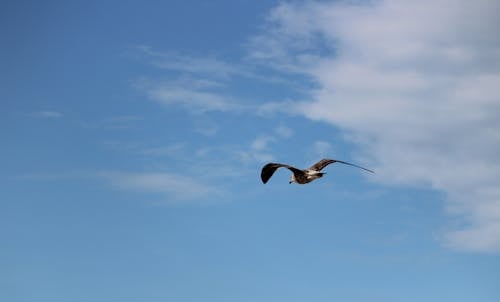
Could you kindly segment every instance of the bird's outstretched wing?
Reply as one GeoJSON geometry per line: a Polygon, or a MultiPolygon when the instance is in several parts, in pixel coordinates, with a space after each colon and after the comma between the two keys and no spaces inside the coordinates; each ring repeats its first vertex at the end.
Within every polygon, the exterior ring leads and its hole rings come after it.
{"type": "Polygon", "coordinates": [[[286,164],[274,163],[268,163],[262,168],[261,175],[261,179],[264,184],[267,183],[274,173],[278,168],[283,167],[287,168],[293,172],[294,173],[304,173],[303,171],[292,166],[286,164]]]}
{"type": "Polygon", "coordinates": [[[354,164],[343,161],[331,159],[323,159],[311,166],[308,170],[312,170],[319,171],[326,167],[328,165],[336,162],[352,166],[362,169],[369,172],[374,173],[374,171],[368,169],[354,164]]]}
{"type": "Polygon", "coordinates": [[[337,161],[336,160],[330,159],[321,159],[321,160],[314,164],[310,167],[309,166],[308,170],[319,171],[320,171],[328,165],[333,163],[337,161]]]}

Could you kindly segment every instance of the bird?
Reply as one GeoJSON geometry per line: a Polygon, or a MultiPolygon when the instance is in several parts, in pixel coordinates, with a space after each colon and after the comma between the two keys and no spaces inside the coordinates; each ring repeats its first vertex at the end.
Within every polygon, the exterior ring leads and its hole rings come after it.
{"type": "Polygon", "coordinates": [[[272,162],[267,164],[262,168],[261,175],[261,179],[264,184],[266,184],[278,168],[284,167],[290,170],[292,174],[290,178],[289,183],[306,184],[312,182],[312,181],[322,177],[326,173],[320,171],[328,165],[334,163],[340,163],[356,167],[364,170],[368,172],[374,173],[374,171],[368,169],[354,164],[339,160],[331,159],[322,159],[310,167],[306,169],[299,169],[293,166],[287,164],[277,163],[272,162]]]}

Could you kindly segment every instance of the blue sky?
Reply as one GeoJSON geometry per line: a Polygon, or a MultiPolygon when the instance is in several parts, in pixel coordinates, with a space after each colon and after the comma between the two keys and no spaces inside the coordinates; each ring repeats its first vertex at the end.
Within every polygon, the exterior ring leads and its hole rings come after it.
{"type": "Polygon", "coordinates": [[[1,46],[0,175],[0,300],[5,301],[333,301],[498,301],[500,297],[500,163],[497,156],[500,149],[500,40],[498,36],[500,4],[490,1],[244,1],[180,1],[11,1],[3,4],[0,20],[1,46]],[[266,162],[275,161],[306,167],[323,157],[345,160],[373,169],[375,174],[338,164],[329,166],[325,177],[305,186],[288,184],[289,170],[279,170],[265,186],[259,180],[260,169],[266,162]]]}

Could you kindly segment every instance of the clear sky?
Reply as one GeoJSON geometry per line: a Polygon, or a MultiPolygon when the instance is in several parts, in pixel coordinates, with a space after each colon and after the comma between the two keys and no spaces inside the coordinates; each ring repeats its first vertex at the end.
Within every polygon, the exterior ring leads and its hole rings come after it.
{"type": "Polygon", "coordinates": [[[500,1],[423,0],[419,1],[260,1],[238,0],[194,1],[4,1],[0,13],[0,140],[0,300],[14,302],[119,301],[230,302],[361,301],[500,302],[500,61],[500,1]],[[375,175],[340,163],[326,167],[327,176],[307,185],[288,184],[290,172],[280,168],[265,186],[260,180],[260,168],[270,160],[306,168],[324,156],[351,162],[375,170],[375,175]]]}

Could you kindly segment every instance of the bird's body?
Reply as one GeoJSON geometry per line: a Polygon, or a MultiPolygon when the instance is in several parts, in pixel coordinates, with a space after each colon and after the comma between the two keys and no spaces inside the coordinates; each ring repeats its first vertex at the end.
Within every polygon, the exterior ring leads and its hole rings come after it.
{"type": "Polygon", "coordinates": [[[305,184],[322,177],[325,173],[318,172],[316,171],[312,171],[306,170],[305,173],[297,174],[292,174],[291,178],[290,183],[294,182],[300,184],[305,184]]]}
{"type": "Polygon", "coordinates": [[[273,163],[269,163],[265,165],[262,169],[261,174],[261,179],[264,184],[267,183],[277,169],[283,167],[289,169],[292,173],[289,183],[306,184],[312,181],[322,177],[325,173],[320,171],[328,165],[337,162],[356,167],[373,173],[373,171],[350,163],[338,160],[330,159],[322,159],[310,167],[306,169],[299,169],[294,167],[287,164],[273,163]]]}

